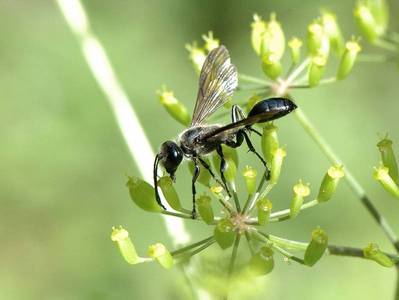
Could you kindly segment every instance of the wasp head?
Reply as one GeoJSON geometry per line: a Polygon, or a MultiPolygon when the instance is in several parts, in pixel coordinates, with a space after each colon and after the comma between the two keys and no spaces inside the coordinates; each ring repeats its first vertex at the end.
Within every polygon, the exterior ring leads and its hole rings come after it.
{"type": "Polygon", "coordinates": [[[160,160],[165,169],[172,179],[172,180],[176,179],[174,175],[183,158],[183,153],[179,146],[174,142],[172,141],[165,141],[161,146],[160,152],[159,154],[160,160]]]}

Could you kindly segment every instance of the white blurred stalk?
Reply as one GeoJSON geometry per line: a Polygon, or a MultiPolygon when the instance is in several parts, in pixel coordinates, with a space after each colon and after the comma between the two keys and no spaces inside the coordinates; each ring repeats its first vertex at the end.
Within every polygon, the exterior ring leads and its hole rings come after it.
{"type": "MultiPolygon", "coordinates": [[[[119,82],[103,47],[95,35],[91,32],[88,18],[83,6],[79,0],[56,0],[63,15],[67,23],[78,39],[85,59],[100,88],[104,93],[110,105],[122,135],[128,147],[133,159],[136,163],[141,174],[146,182],[152,182],[152,177],[153,163],[155,155],[128,97],[119,82]]],[[[180,218],[165,216],[163,215],[167,231],[175,245],[188,244],[190,237],[186,230],[183,222],[180,218]]]]}

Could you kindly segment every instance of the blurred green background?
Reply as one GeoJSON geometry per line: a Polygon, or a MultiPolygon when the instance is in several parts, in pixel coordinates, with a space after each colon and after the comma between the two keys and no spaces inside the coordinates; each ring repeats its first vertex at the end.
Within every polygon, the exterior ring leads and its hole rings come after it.
{"type": "MultiPolygon", "coordinates": [[[[109,238],[112,226],[121,224],[131,232],[138,250],[143,254],[148,244],[160,241],[171,244],[160,217],[141,211],[130,202],[125,184],[127,174],[138,174],[117,127],[109,106],[89,71],[78,44],[53,1],[24,1],[0,0],[0,137],[2,141],[0,149],[1,169],[0,192],[1,206],[0,299],[176,299],[179,271],[165,271],[156,264],[145,264],[132,267],[124,262],[109,238]]],[[[85,0],[84,4],[89,14],[93,29],[105,46],[116,71],[134,106],[154,148],[166,139],[173,138],[183,128],[170,119],[159,103],[154,91],[166,83],[191,111],[196,96],[197,80],[184,48],[185,43],[200,39],[200,35],[210,30],[227,46],[240,72],[261,76],[258,60],[250,46],[250,24],[254,11],[268,18],[270,11],[276,11],[288,38],[292,35],[305,37],[306,25],[318,15],[320,6],[336,11],[346,38],[357,32],[352,19],[353,1],[295,1],[291,0],[255,1],[114,0],[104,1],[85,0]]],[[[366,188],[374,203],[385,214],[399,233],[398,205],[372,178],[372,167],[380,161],[376,145],[378,134],[389,132],[394,142],[399,142],[398,119],[398,68],[393,64],[364,64],[358,64],[349,79],[339,83],[294,93],[295,98],[366,188]]],[[[392,299],[396,278],[395,270],[383,268],[372,262],[356,259],[326,257],[312,269],[286,263],[279,258],[274,273],[261,280],[266,289],[255,299],[392,299]]],[[[372,240],[388,251],[394,251],[382,233],[344,182],[334,199],[327,204],[304,212],[295,220],[270,226],[270,232],[292,239],[308,240],[312,229],[319,225],[329,233],[330,243],[362,247],[372,240]]],[[[292,186],[300,177],[316,190],[325,171],[331,165],[291,116],[278,121],[281,142],[287,145],[288,153],[281,181],[272,194],[276,208],[285,208],[289,203],[292,186]]],[[[178,186],[189,207],[190,190],[185,166],[178,173],[178,186]]],[[[194,237],[206,237],[212,230],[197,223],[188,225],[194,237]]],[[[391,0],[391,28],[398,28],[397,14],[399,3],[391,0]]],[[[241,166],[257,162],[241,148],[241,166]]],[[[365,45],[365,52],[376,52],[365,45]]]]}

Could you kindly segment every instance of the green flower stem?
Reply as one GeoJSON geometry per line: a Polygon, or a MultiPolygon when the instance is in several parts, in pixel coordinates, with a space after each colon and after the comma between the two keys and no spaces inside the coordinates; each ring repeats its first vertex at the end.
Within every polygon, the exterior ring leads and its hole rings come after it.
{"type": "Polygon", "coordinates": [[[184,255],[180,255],[179,258],[183,259],[181,260],[186,260],[186,259],[191,257],[201,252],[210,246],[215,243],[215,240],[213,239],[211,240],[199,247],[190,252],[185,253],[184,255]]]}
{"type": "Polygon", "coordinates": [[[265,87],[264,83],[263,85],[256,84],[258,85],[239,85],[236,90],[239,91],[252,90],[250,91],[257,90],[264,90],[268,89],[268,87],[265,87]]]}
{"type": "Polygon", "coordinates": [[[230,184],[229,183],[230,189],[232,192],[232,194],[234,201],[237,212],[241,213],[241,209],[237,193],[236,188],[230,184]]]}
{"type": "Polygon", "coordinates": [[[398,45],[386,40],[381,39],[377,39],[374,43],[374,45],[381,48],[391,52],[397,53],[398,51],[398,45]]]}
{"type": "Polygon", "coordinates": [[[255,206],[256,201],[259,199],[264,199],[276,184],[277,183],[269,183],[266,187],[261,193],[257,192],[255,194],[253,198],[251,199],[247,209],[247,213],[249,214],[255,206]]]}
{"type": "Polygon", "coordinates": [[[281,254],[289,259],[290,259],[301,264],[305,264],[304,263],[303,259],[297,257],[290,253],[284,249],[277,245],[276,246],[277,243],[268,238],[266,235],[261,233],[257,231],[254,231],[253,233],[255,237],[259,240],[268,244],[271,244],[272,248],[281,253],[281,254]]]}
{"type": "Polygon", "coordinates": [[[248,247],[252,256],[255,254],[255,251],[253,247],[251,242],[251,238],[248,232],[246,230],[245,235],[245,236],[248,246],[248,247]]]}
{"type": "Polygon", "coordinates": [[[359,54],[357,60],[360,62],[369,62],[382,63],[387,62],[395,58],[392,57],[389,57],[385,55],[375,54],[359,54]]]}
{"type": "Polygon", "coordinates": [[[279,237],[270,234],[262,233],[264,232],[259,232],[259,233],[267,238],[272,242],[277,244],[285,248],[285,249],[300,250],[306,250],[307,246],[308,248],[308,243],[295,241],[290,240],[279,237]]]}
{"type": "Polygon", "coordinates": [[[192,249],[200,246],[214,240],[214,238],[215,237],[211,236],[205,239],[187,246],[180,249],[176,250],[172,252],[171,253],[172,256],[177,256],[185,253],[186,252],[190,251],[192,249]]]}
{"type": "MultiPolygon", "coordinates": [[[[399,251],[399,240],[398,238],[387,221],[376,208],[371,202],[364,189],[353,175],[349,169],[345,166],[345,179],[353,191],[374,219],[379,225],[394,246],[398,253],[399,251]]],[[[329,145],[320,134],[302,110],[301,108],[297,108],[294,112],[294,114],[300,124],[314,141],[315,141],[322,151],[333,164],[343,165],[342,161],[338,157],[329,145]]]]}
{"type": "Polygon", "coordinates": [[[250,83],[254,83],[263,85],[266,87],[270,87],[273,83],[270,81],[263,79],[262,79],[248,75],[247,75],[240,73],[238,76],[239,80],[250,83]]]}
{"type": "MultiPolygon", "coordinates": [[[[188,219],[192,219],[192,216],[187,214],[188,215],[181,213],[169,211],[163,210],[161,211],[160,212],[160,213],[165,215],[172,216],[180,218],[188,219]]],[[[196,218],[198,219],[194,219],[196,220],[200,220],[200,218],[196,218]]]]}
{"type": "Polygon", "coordinates": [[[218,196],[218,200],[221,205],[227,210],[229,214],[233,214],[234,212],[234,210],[230,203],[229,203],[225,200],[219,197],[218,196]]]}
{"type": "Polygon", "coordinates": [[[274,243],[272,244],[272,248],[273,248],[279,252],[287,258],[296,262],[300,264],[304,264],[304,260],[298,257],[297,257],[284,249],[278,246],[274,243]]]}
{"type": "MultiPolygon", "coordinates": [[[[359,248],[341,246],[331,245],[329,245],[326,250],[328,254],[332,255],[341,256],[354,257],[365,258],[364,255],[363,249],[359,248]]],[[[382,252],[390,258],[398,265],[399,263],[399,256],[397,255],[392,254],[384,252],[382,252]]]]}
{"type": "MultiPolygon", "coordinates": [[[[298,83],[302,81],[300,80],[299,80],[291,85],[290,84],[290,88],[296,89],[305,88],[311,88],[311,86],[307,84],[300,84],[298,83]]],[[[337,81],[337,79],[335,76],[333,77],[322,79],[319,83],[319,85],[328,84],[333,83],[337,81]]]]}
{"type": "Polygon", "coordinates": [[[228,267],[228,278],[230,278],[234,270],[234,267],[237,255],[238,248],[240,241],[240,234],[237,233],[235,239],[234,246],[233,244],[232,254],[230,258],[229,266],[228,267]]]}
{"type": "MultiPolygon", "coordinates": [[[[286,209],[284,210],[278,211],[270,215],[270,219],[269,222],[279,222],[287,220],[291,218],[290,215],[290,209],[286,209]]],[[[319,203],[317,199],[315,199],[313,200],[305,203],[301,206],[300,210],[304,210],[313,207],[319,203]]]]}
{"type": "Polygon", "coordinates": [[[266,182],[266,177],[267,173],[266,171],[263,175],[261,180],[257,188],[256,193],[255,192],[252,196],[250,195],[247,200],[242,211],[243,215],[244,214],[248,211],[247,210],[252,208],[257,200],[261,190],[266,182]]]}
{"type": "Polygon", "coordinates": [[[287,77],[286,81],[286,85],[289,86],[290,86],[297,77],[305,70],[308,65],[310,61],[310,57],[308,57],[287,77]]]}
{"type": "MultiPolygon", "coordinates": [[[[300,250],[306,250],[308,243],[304,242],[294,241],[286,239],[265,233],[259,232],[259,234],[266,238],[269,241],[276,244],[285,249],[300,250]]],[[[346,246],[328,245],[326,252],[327,254],[339,256],[354,257],[365,258],[364,256],[363,249],[359,248],[349,247],[346,246]]],[[[392,254],[384,252],[382,252],[390,258],[397,264],[399,265],[399,255],[392,254]]]]}
{"type": "Polygon", "coordinates": [[[254,195],[250,194],[249,194],[242,210],[244,214],[244,211],[245,213],[247,209],[249,204],[250,204],[251,200],[254,195]]]}

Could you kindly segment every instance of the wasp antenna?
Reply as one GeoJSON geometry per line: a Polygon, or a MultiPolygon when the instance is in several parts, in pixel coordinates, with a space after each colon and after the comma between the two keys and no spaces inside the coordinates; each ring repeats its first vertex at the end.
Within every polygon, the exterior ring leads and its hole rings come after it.
{"type": "Polygon", "coordinates": [[[157,176],[158,166],[161,158],[161,154],[157,154],[154,161],[153,175],[154,185],[155,196],[156,200],[160,207],[166,210],[166,208],[162,203],[160,199],[158,188],[158,183],[157,176]]]}

